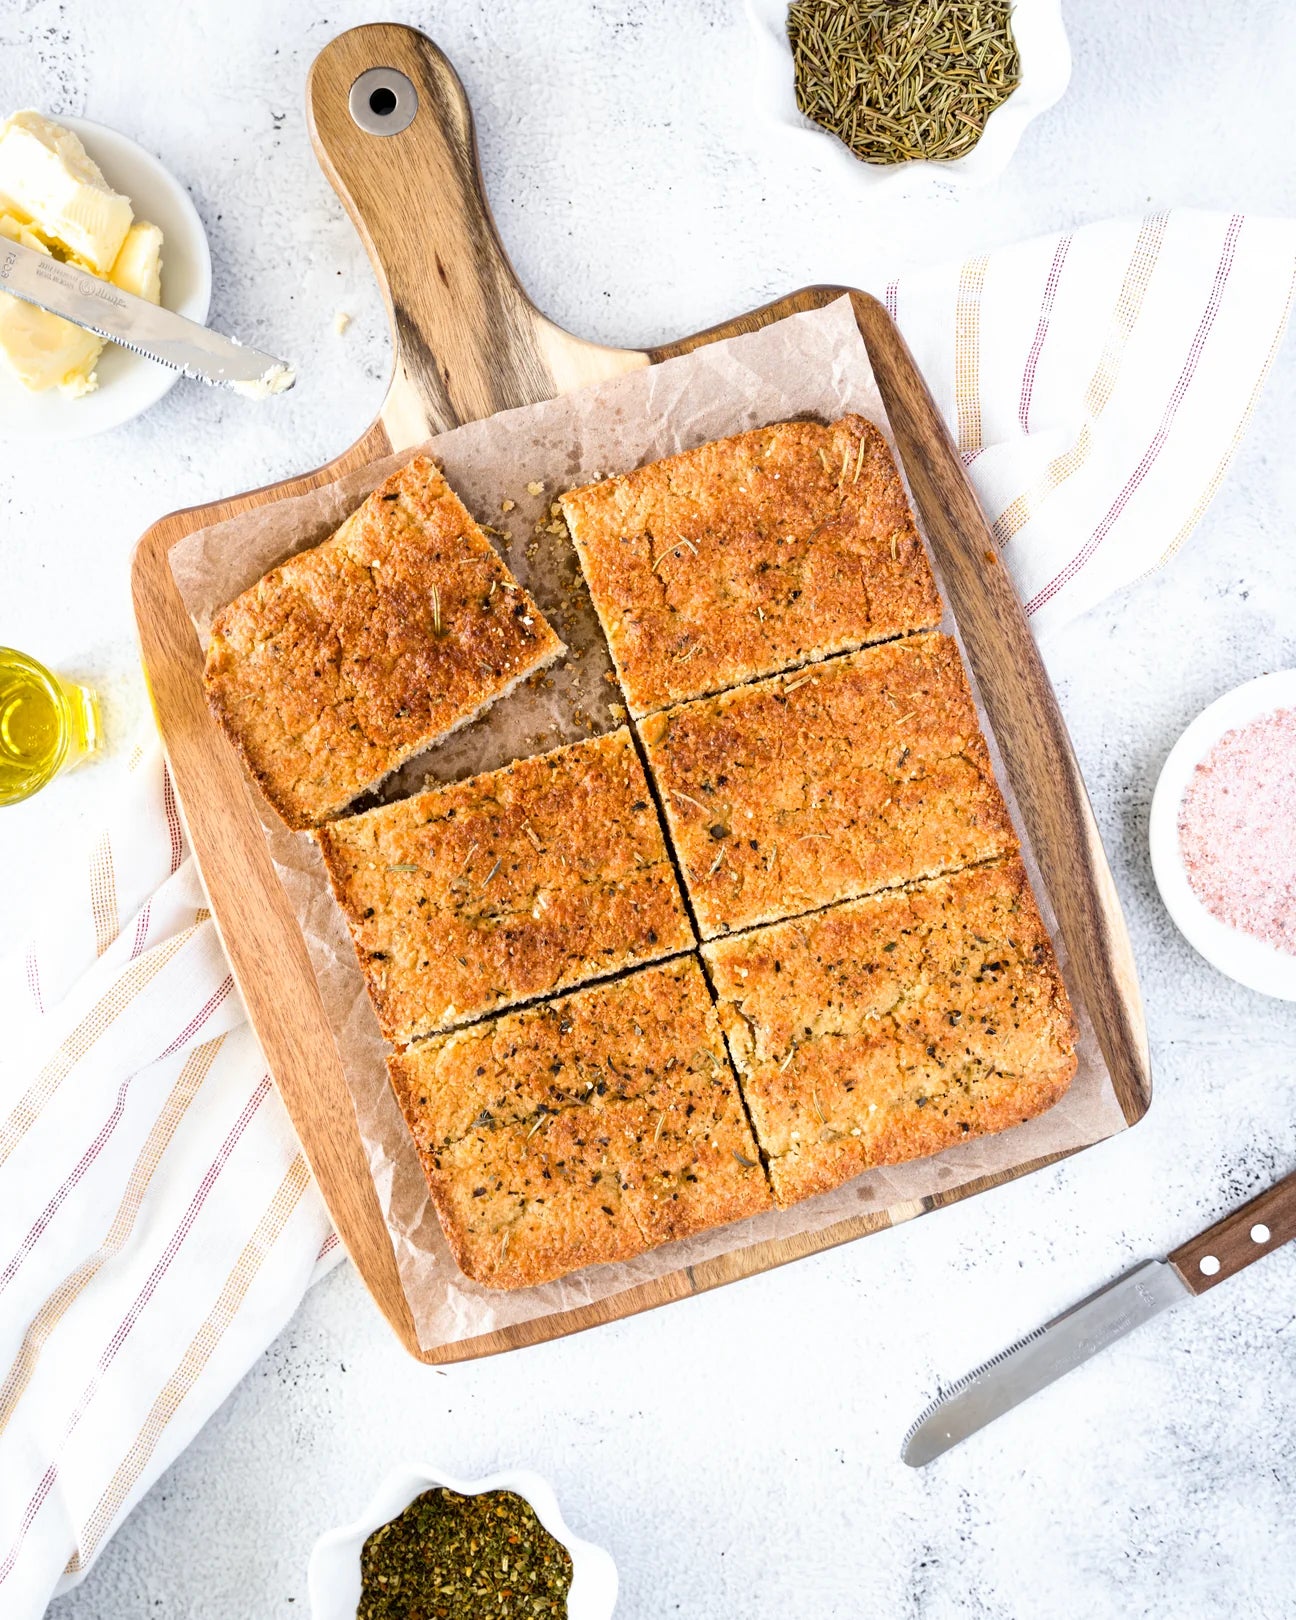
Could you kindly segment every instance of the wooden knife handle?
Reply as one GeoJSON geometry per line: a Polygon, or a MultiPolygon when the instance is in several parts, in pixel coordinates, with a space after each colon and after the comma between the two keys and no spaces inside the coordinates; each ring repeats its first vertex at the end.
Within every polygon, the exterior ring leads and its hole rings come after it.
{"type": "Polygon", "coordinates": [[[1172,1252],[1168,1258],[1193,1293],[1199,1295],[1296,1236],[1296,1173],[1291,1174],[1172,1252]]]}

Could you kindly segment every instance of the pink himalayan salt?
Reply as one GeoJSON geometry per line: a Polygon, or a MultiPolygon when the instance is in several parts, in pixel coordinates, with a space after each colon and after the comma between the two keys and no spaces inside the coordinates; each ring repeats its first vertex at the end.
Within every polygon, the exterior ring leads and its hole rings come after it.
{"type": "Polygon", "coordinates": [[[1196,767],[1180,807],[1179,842],[1190,885],[1205,907],[1218,919],[1286,953],[1296,956],[1296,709],[1281,709],[1224,734],[1196,767]]]}

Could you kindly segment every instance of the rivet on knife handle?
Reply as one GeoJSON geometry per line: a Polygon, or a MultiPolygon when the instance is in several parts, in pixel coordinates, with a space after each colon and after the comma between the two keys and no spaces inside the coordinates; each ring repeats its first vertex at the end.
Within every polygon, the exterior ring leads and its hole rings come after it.
{"type": "Polygon", "coordinates": [[[1296,1173],[1293,1173],[1172,1252],[1168,1258],[1193,1293],[1200,1294],[1228,1278],[1265,1254],[1296,1237],[1296,1173]]]}

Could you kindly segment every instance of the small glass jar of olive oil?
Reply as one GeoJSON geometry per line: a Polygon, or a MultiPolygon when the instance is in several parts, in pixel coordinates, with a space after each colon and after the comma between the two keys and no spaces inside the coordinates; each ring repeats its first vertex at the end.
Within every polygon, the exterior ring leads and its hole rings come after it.
{"type": "Polygon", "coordinates": [[[100,738],[97,699],[92,691],[59,678],[33,659],[13,649],[0,647],[0,806],[16,803],[38,792],[62,769],[69,768],[97,749],[100,738]]]}

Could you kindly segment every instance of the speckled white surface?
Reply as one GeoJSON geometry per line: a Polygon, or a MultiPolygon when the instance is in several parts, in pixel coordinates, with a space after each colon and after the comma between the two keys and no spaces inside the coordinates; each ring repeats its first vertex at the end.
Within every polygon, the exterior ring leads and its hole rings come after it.
{"type": "MultiPolygon", "coordinates": [[[[621,1569],[624,1620],[826,1620],[831,1617],[1283,1617],[1296,1613],[1296,1250],[1160,1320],[921,1474],[898,1464],[898,1439],[932,1390],[1136,1259],[1165,1249],[1296,1163],[1296,1012],[1219,978],[1175,935],[1155,895],[1144,842],[1150,787],[1175,735],[1208,700],[1243,678],[1296,661],[1296,343],[1288,341],[1234,470],[1189,546],[1168,570],[1064,632],[1047,649],[1127,906],[1148,1005],[1159,1091],[1142,1127],[1059,1168],[847,1249],[591,1335],[439,1374],[402,1358],[349,1270],[335,1272],[119,1534],[81,1589],[55,1606],[57,1620],[301,1616],[311,1540],[354,1513],[395,1458],[424,1455],[463,1475],[528,1464],[552,1478],[573,1529],[611,1548],[621,1569]]],[[[477,112],[485,172],[500,231],[536,300],[565,325],[607,342],[645,342],[694,329],[808,281],[839,279],[877,286],[897,269],[1086,219],[1179,203],[1296,213],[1290,138],[1296,11],[1277,0],[1147,7],[1097,0],[1067,6],[1076,70],[1065,101],[1030,129],[1006,177],[985,194],[882,208],[829,181],[772,166],[747,106],[744,26],[738,0],[446,0],[378,9],[429,29],[460,68],[477,112]]],[[[0,451],[0,641],[14,641],[105,691],[112,748],[103,760],[4,816],[0,838],[0,932],[17,927],[102,793],[109,792],[145,714],[128,610],[126,562],[134,537],[157,513],[309,468],[353,439],[379,405],[388,363],[380,304],[355,235],[312,160],[301,92],[310,58],[338,30],[376,14],[354,3],[132,0],[0,0],[0,102],[88,115],[134,134],[188,182],[213,238],[216,323],[301,362],[295,393],[264,408],[185,384],[134,426],[75,450],[0,451]],[[338,307],[355,317],[344,337],[332,330],[338,307]]]]}

